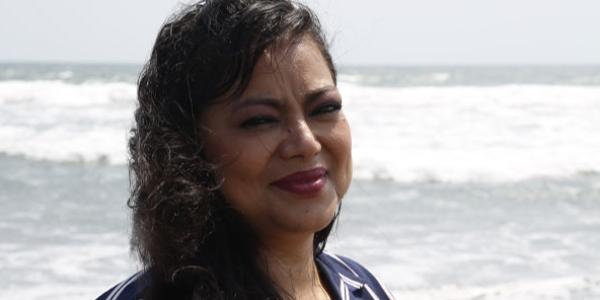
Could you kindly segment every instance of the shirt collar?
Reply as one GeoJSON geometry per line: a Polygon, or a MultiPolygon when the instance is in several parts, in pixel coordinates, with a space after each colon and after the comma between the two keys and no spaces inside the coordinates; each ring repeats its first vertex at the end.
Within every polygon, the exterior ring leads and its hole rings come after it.
{"type": "Polygon", "coordinates": [[[346,300],[355,299],[374,299],[368,291],[369,288],[364,280],[360,278],[356,272],[341,259],[333,254],[326,253],[322,253],[316,256],[316,262],[320,272],[325,280],[328,287],[336,299],[346,300]]]}

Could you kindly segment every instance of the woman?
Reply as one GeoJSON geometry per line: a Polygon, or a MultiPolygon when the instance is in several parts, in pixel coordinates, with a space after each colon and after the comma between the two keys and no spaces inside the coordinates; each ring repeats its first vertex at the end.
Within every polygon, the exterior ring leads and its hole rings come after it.
{"type": "Polygon", "coordinates": [[[336,87],[336,72],[318,21],[311,11],[302,5],[284,0],[213,0],[193,5],[165,24],[158,35],[151,57],[141,75],[139,83],[139,106],[135,115],[136,124],[130,142],[132,180],[133,242],[146,269],[105,292],[99,299],[327,299],[387,299],[391,297],[368,271],[351,259],[322,252],[339,210],[340,202],[351,181],[351,144],[349,127],[342,111],[342,99],[336,87]]]}

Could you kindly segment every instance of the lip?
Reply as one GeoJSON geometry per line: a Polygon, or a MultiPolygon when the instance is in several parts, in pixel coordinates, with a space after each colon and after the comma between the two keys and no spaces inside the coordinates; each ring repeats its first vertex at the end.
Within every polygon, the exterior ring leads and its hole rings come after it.
{"type": "Polygon", "coordinates": [[[327,179],[327,169],[323,167],[317,167],[309,170],[297,172],[284,177],[273,182],[270,184],[279,188],[292,193],[305,196],[316,194],[325,186],[327,179]]]}

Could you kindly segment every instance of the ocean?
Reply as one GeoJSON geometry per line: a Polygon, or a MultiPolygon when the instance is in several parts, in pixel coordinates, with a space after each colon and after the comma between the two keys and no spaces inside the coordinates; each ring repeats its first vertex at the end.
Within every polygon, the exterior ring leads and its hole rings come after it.
{"type": "MultiPolygon", "coordinates": [[[[351,257],[372,269],[398,299],[487,300],[600,299],[600,115],[600,66],[437,66],[371,67],[341,66],[338,80],[353,135],[354,180],[343,204],[340,220],[327,246],[327,251],[351,257]]],[[[137,75],[141,65],[79,64],[31,64],[1,63],[0,68],[0,299],[92,299],[141,267],[129,249],[130,212],[127,207],[128,181],[126,143],[135,105],[137,75]]]]}

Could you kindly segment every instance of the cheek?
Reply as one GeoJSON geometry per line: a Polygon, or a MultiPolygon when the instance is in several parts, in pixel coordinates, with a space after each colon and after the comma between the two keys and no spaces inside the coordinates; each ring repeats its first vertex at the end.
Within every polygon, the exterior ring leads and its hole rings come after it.
{"type": "Polygon", "coordinates": [[[266,166],[276,146],[271,142],[274,139],[269,139],[262,136],[246,136],[242,137],[234,135],[223,135],[218,139],[214,139],[206,144],[207,156],[213,158],[210,160],[218,165],[223,176],[231,177],[242,176],[246,175],[251,177],[262,171],[266,166]]]}
{"type": "Polygon", "coordinates": [[[221,140],[216,147],[212,147],[211,152],[217,161],[219,173],[223,180],[223,185],[221,189],[226,199],[233,205],[242,210],[245,202],[254,202],[256,198],[260,198],[263,191],[268,183],[268,174],[269,162],[273,152],[272,145],[265,143],[263,139],[257,137],[252,139],[229,138],[221,140]],[[230,141],[236,141],[232,144],[230,141]]]}
{"type": "Polygon", "coordinates": [[[222,185],[220,189],[226,201],[231,205],[239,212],[247,217],[254,215],[260,201],[256,201],[262,197],[261,171],[263,167],[261,160],[255,158],[249,153],[245,151],[238,151],[237,157],[219,168],[219,173],[222,178],[222,185]]]}

